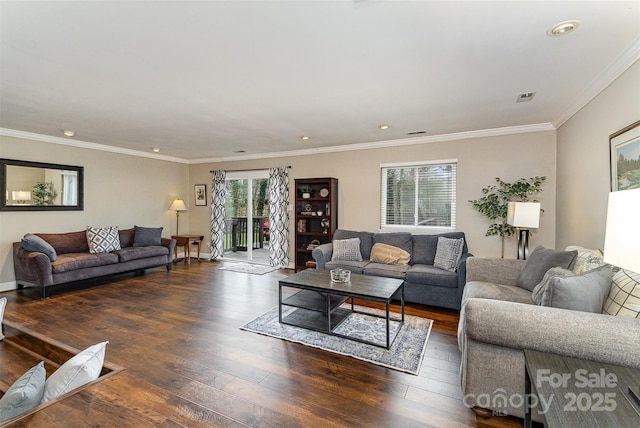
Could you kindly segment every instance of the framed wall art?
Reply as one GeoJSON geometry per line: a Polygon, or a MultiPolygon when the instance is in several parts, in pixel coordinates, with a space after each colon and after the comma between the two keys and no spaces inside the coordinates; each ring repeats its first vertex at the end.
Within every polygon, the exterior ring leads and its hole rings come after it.
{"type": "Polygon", "coordinates": [[[198,185],[194,185],[195,199],[195,205],[198,206],[206,206],[207,204],[206,189],[206,185],[204,184],[196,184],[198,185]]]}
{"type": "Polygon", "coordinates": [[[640,188],[640,120],[609,136],[610,138],[610,154],[611,176],[611,191],[634,189],[640,188]]]}

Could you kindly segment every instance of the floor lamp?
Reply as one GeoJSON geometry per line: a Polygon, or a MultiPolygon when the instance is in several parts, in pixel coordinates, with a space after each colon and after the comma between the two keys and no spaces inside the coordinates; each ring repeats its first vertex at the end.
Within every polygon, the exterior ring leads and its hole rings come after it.
{"type": "MultiPolygon", "coordinates": [[[[609,193],[604,249],[604,262],[635,273],[640,273],[640,223],[637,218],[640,211],[640,189],[626,190],[609,193]]],[[[630,395],[640,404],[640,385],[628,385],[630,395]]]]}
{"type": "Polygon", "coordinates": [[[175,200],[174,200],[169,208],[171,210],[175,210],[176,212],[176,235],[179,235],[179,215],[181,211],[187,211],[187,209],[182,199],[177,199],[175,200]]]}
{"type": "Polygon", "coordinates": [[[517,228],[518,232],[518,259],[527,260],[528,252],[529,229],[539,227],[540,207],[540,203],[536,202],[508,202],[508,207],[507,224],[511,225],[517,228]]]}

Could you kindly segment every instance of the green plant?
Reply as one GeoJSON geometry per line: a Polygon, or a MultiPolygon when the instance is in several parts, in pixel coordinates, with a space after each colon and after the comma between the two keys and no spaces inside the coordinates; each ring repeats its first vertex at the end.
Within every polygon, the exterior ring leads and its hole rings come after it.
{"type": "Polygon", "coordinates": [[[54,183],[50,181],[48,182],[37,182],[32,188],[32,199],[36,205],[54,205],[54,200],[57,196],[57,192],[54,188],[54,183]]]}
{"type": "Polygon", "coordinates": [[[528,179],[522,178],[512,183],[505,182],[498,177],[496,179],[497,185],[488,186],[482,189],[483,196],[479,199],[470,201],[477,210],[492,223],[487,230],[485,236],[500,236],[502,243],[501,257],[504,258],[505,238],[516,235],[516,228],[507,223],[508,202],[539,202],[536,200],[530,200],[529,196],[542,192],[541,186],[546,181],[546,176],[537,176],[528,179]]]}

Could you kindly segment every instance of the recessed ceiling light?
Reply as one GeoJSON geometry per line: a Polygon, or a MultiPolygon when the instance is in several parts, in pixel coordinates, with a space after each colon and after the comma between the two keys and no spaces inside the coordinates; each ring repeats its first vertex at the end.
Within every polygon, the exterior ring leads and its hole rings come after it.
{"type": "Polygon", "coordinates": [[[576,20],[571,20],[567,21],[564,21],[557,24],[552,27],[547,31],[547,35],[552,37],[565,35],[577,29],[580,24],[580,22],[576,20]]]}
{"type": "Polygon", "coordinates": [[[70,130],[63,130],[63,134],[68,137],[73,137],[75,136],[75,132],[70,130]]]}
{"type": "Polygon", "coordinates": [[[153,152],[158,153],[160,152],[160,148],[154,147],[152,149],[153,152]]]}
{"type": "Polygon", "coordinates": [[[308,136],[301,136],[300,138],[303,140],[308,140],[311,138],[308,136]]]}
{"type": "Polygon", "coordinates": [[[381,130],[385,130],[390,128],[390,126],[385,124],[382,124],[377,127],[381,130]]]}
{"type": "Polygon", "coordinates": [[[516,102],[527,102],[532,100],[536,93],[537,92],[529,92],[525,93],[522,93],[518,95],[516,102]]]}

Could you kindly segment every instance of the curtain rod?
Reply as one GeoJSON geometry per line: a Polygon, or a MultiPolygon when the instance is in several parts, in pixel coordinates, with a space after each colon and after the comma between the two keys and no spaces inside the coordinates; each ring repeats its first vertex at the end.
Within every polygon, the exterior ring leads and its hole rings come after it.
{"type": "MultiPolygon", "coordinates": [[[[270,168],[256,168],[254,169],[247,169],[229,170],[223,170],[226,172],[240,172],[259,171],[267,170],[270,168]]],[[[287,169],[289,169],[293,167],[289,165],[290,166],[286,166],[287,169]]],[[[211,170],[210,169],[210,173],[212,173],[215,171],[211,170]]]]}

